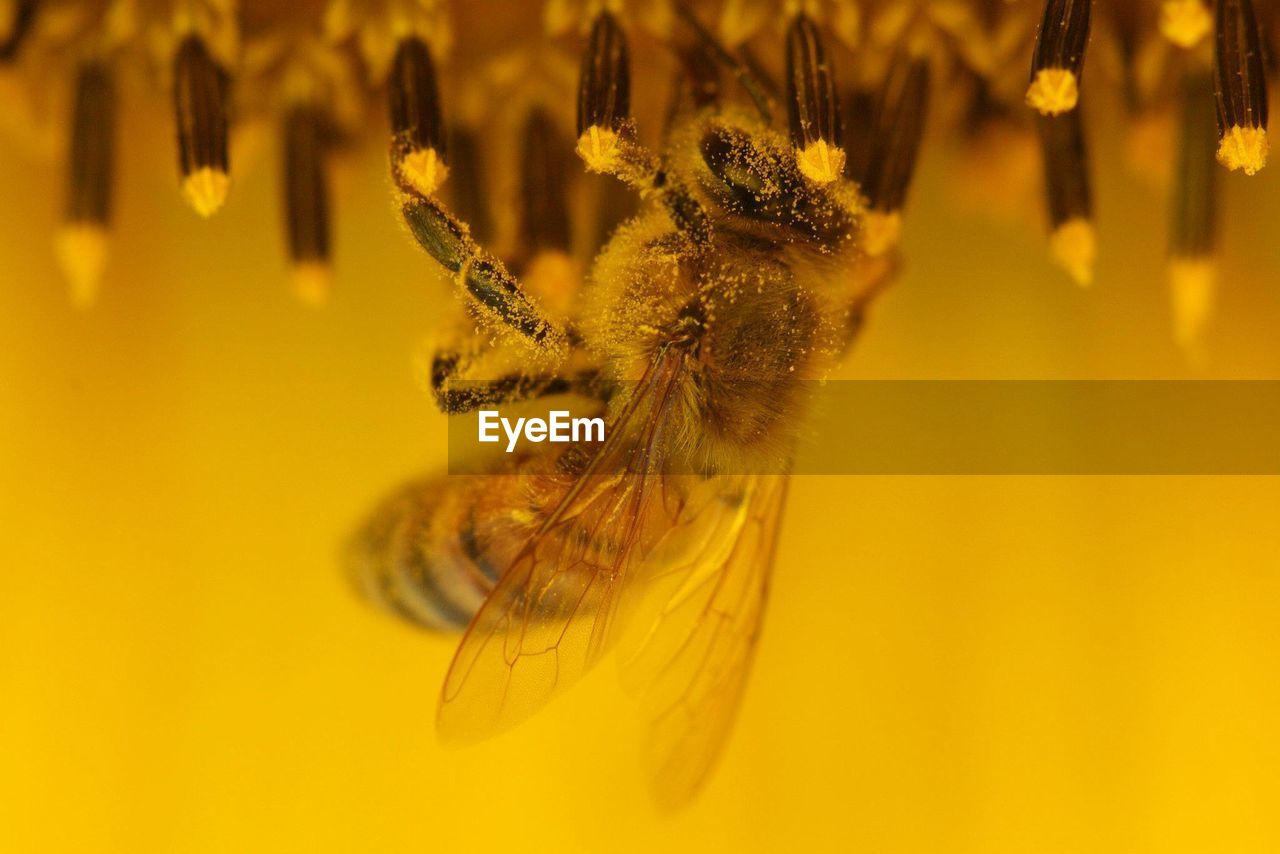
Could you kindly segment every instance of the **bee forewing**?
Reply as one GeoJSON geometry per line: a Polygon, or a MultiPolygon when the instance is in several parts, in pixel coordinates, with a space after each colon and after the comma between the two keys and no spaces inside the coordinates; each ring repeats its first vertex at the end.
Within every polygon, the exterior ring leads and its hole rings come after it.
{"type": "Polygon", "coordinates": [[[646,719],[645,758],[648,773],[658,804],[671,809],[684,805],[695,795],[719,759],[738,712],[761,629],[788,480],[783,474],[751,477],[741,490],[731,489],[714,502],[704,502],[696,515],[681,520],[677,530],[687,526],[706,533],[696,538],[702,546],[663,571],[669,583],[654,585],[656,612],[647,620],[639,612],[631,616],[640,645],[623,659],[624,671],[630,683],[644,686],[643,713],[646,719]]]}
{"type": "Polygon", "coordinates": [[[505,729],[525,719],[587,671],[612,644],[619,594],[632,578],[631,569],[644,559],[672,523],[671,508],[659,498],[669,395],[678,378],[679,361],[659,355],[607,432],[608,438],[579,479],[563,478],[549,497],[545,519],[502,571],[502,577],[468,628],[444,682],[437,722],[443,740],[471,742],[505,729]]]}

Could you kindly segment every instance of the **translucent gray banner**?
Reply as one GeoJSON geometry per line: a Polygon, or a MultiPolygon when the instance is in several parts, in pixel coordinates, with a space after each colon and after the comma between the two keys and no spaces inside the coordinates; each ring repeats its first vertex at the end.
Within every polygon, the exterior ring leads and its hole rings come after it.
{"type": "MultiPolygon", "coordinates": [[[[1280,475],[1280,381],[832,381],[797,384],[788,389],[808,415],[760,419],[747,442],[732,438],[731,411],[701,414],[695,434],[720,439],[689,452],[689,431],[661,431],[653,442],[659,450],[644,462],[666,472],[714,471],[733,474],[898,475],[1280,475]]],[[[480,443],[478,413],[452,417],[449,432],[449,472],[473,474],[508,468],[514,455],[551,457],[571,448],[574,443],[530,442],[522,432],[509,455],[509,434],[497,426],[500,441],[480,443]]],[[[548,419],[553,410],[570,419],[602,415],[601,406],[564,397],[486,407],[514,423],[517,417],[548,419]]],[[[620,437],[635,444],[631,431],[665,411],[688,424],[687,413],[644,403],[620,437]]],[[[625,453],[612,453],[597,474],[642,465],[625,453]]],[[[748,381],[729,390],[752,400],[760,389],[748,381]]],[[[586,443],[574,453],[589,458],[601,443],[586,443]]],[[[617,426],[606,417],[607,431],[617,426]]]]}

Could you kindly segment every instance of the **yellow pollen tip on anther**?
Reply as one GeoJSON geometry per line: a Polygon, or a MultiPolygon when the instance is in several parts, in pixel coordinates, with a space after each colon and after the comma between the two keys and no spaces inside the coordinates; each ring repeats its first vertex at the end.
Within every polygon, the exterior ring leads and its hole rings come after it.
{"type": "Polygon", "coordinates": [[[797,165],[803,175],[818,184],[829,184],[841,176],[845,165],[846,155],[841,147],[829,144],[825,140],[819,139],[800,150],[796,151],[797,165]]]}
{"type": "Polygon", "coordinates": [[[1066,221],[1054,231],[1050,237],[1050,250],[1055,262],[1065,270],[1080,287],[1088,287],[1093,283],[1097,244],[1095,228],[1090,221],[1077,217],[1066,221]]]}
{"type": "Polygon", "coordinates": [[[1071,111],[1078,103],[1079,93],[1077,76],[1071,71],[1066,69],[1049,68],[1038,71],[1026,94],[1026,103],[1044,115],[1057,115],[1071,111]]]}
{"type": "Polygon", "coordinates": [[[55,238],[55,251],[60,266],[69,284],[71,302],[77,309],[87,309],[95,303],[106,264],[109,241],[105,228],[95,223],[68,223],[61,228],[55,238]]]}
{"type": "Polygon", "coordinates": [[[1217,161],[1231,171],[1242,170],[1248,175],[1254,175],[1266,165],[1269,143],[1265,129],[1242,127],[1237,125],[1228,129],[1221,139],[1217,153],[1217,161]]]}
{"type": "Polygon", "coordinates": [[[1211,32],[1213,25],[1212,14],[1203,0],[1164,0],[1160,9],[1159,30],[1167,40],[1177,46],[1188,49],[1200,43],[1211,32]]]}
{"type": "Polygon", "coordinates": [[[317,261],[308,261],[295,264],[291,276],[292,286],[296,297],[305,305],[316,308],[326,305],[330,296],[331,273],[330,268],[325,263],[317,261]]]}
{"type": "Polygon", "coordinates": [[[1174,339],[1194,359],[1199,358],[1204,329],[1213,311],[1217,282],[1217,267],[1212,259],[1205,257],[1173,258],[1169,264],[1169,277],[1174,339]]]}
{"type": "Polygon", "coordinates": [[[181,187],[182,195],[191,208],[204,218],[208,218],[221,209],[227,197],[230,183],[229,176],[223,171],[209,167],[203,167],[193,172],[183,179],[181,187]]]}
{"type": "Polygon", "coordinates": [[[902,221],[900,211],[889,212],[870,210],[864,214],[862,222],[862,247],[867,256],[875,258],[883,256],[898,245],[901,239],[902,221]]]}
{"type": "Polygon", "coordinates": [[[415,190],[426,196],[432,196],[448,177],[448,168],[438,153],[434,148],[419,148],[411,151],[399,159],[398,167],[401,175],[415,190]]]}
{"type": "Polygon", "coordinates": [[[619,154],[619,137],[617,133],[597,125],[592,125],[580,135],[575,150],[590,172],[607,172],[615,165],[619,154]]]}

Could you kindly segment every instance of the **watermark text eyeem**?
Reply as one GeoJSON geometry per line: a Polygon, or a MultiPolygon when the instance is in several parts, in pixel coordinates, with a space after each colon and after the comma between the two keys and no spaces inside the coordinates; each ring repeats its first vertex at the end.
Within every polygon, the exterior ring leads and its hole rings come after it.
{"type": "Polygon", "coordinates": [[[551,410],[547,419],[536,417],[509,419],[501,416],[497,410],[481,410],[478,414],[478,441],[482,443],[497,443],[503,440],[499,430],[506,435],[506,453],[513,453],[521,438],[529,442],[538,443],[546,441],[554,443],[603,442],[605,435],[605,423],[603,418],[572,417],[567,410],[551,410]]]}

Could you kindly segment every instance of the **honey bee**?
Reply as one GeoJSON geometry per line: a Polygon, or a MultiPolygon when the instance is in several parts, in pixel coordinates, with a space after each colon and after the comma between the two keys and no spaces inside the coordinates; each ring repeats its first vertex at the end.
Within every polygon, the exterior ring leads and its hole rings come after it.
{"type": "MultiPolygon", "coordinates": [[[[584,283],[565,300],[539,293],[537,259],[525,266],[531,280],[520,282],[415,176],[402,138],[392,148],[400,212],[416,240],[452,277],[479,330],[432,359],[431,380],[437,402],[448,413],[566,393],[608,422],[602,444],[550,445],[500,461],[482,476],[433,476],[406,486],[385,501],[355,539],[349,569],[366,597],[428,630],[465,630],[444,683],[437,717],[442,738],[477,739],[522,721],[616,648],[630,677],[646,688],[647,754],[658,800],[675,806],[695,794],[720,754],[743,694],[761,628],[787,487],[786,471],[806,405],[805,381],[826,377],[847,348],[870,297],[888,279],[889,264],[868,262],[860,249],[863,205],[855,184],[845,178],[832,71],[815,26],[800,15],[788,38],[790,138],[772,128],[765,86],[688,17],[697,41],[663,145],[656,153],[640,145],[628,108],[630,78],[625,33],[615,16],[603,11],[594,18],[584,58],[578,105],[578,153],[590,171],[611,175],[640,192],[644,207],[608,238],[584,283]],[[718,81],[718,65],[742,81],[754,107],[733,102],[718,81]]],[[[398,76],[427,88],[431,79],[421,68],[398,76]]],[[[419,124],[411,133],[420,146],[435,144],[419,124]]],[[[539,132],[530,132],[531,148],[545,150],[539,132]]]]}
{"type": "MultiPolygon", "coordinates": [[[[642,146],[630,108],[630,53],[618,2],[555,3],[549,21],[579,7],[590,16],[579,81],[575,151],[589,172],[611,176],[638,194],[641,208],[605,240],[579,287],[568,251],[554,109],[533,108],[524,131],[525,254],[510,266],[482,246],[473,138],[456,135],[457,150],[447,154],[431,52],[423,40],[404,40],[392,61],[392,171],[398,208],[413,238],[449,276],[473,321],[432,357],[430,376],[436,402],[448,414],[566,394],[608,423],[603,444],[551,445],[497,462],[478,478],[432,477],[410,484],[384,502],[354,541],[350,571],[369,599],[430,630],[464,630],[441,694],[437,726],[447,739],[473,740],[520,722],[614,650],[636,684],[646,686],[647,756],[660,801],[676,806],[696,793],[719,757],[739,706],[761,628],[792,457],[813,381],[828,377],[850,346],[874,297],[896,276],[904,206],[936,81],[967,91],[968,122],[977,128],[1034,115],[1041,139],[1052,248],[1058,261],[1082,285],[1092,280],[1095,250],[1092,192],[1080,90],[1093,4],[1076,0],[1046,0],[1042,7],[879,3],[865,39],[859,37],[854,4],[834,2],[834,27],[847,48],[859,41],[854,86],[838,98],[834,70],[816,16],[825,3],[785,3],[784,87],[769,84],[740,4],[724,4],[718,41],[685,3],[658,4],[682,22],[680,93],[657,148],[642,146]],[[451,170],[457,208],[468,212],[469,226],[436,195],[451,170]],[[786,101],[786,133],[772,124],[777,98],[786,101]],[[1020,51],[1033,43],[1030,81],[1020,51]],[[841,100],[848,103],[850,128],[842,128],[841,100]]],[[[1266,80],[1259,64],[1261,31],[1249,0],[1224,0],[1215,6],[1216,51],[1209,57],[1203,3],[1166,4],[1160,37],[1187,47],[1187,105],[1211,104],[1210,65],[1217,81],[1217,140],[1205,109],[1189,110],[1178,202],[1178,251],[1198,260],[1212,243],[1212,159],[1252,175],[1266,160],[1266,80]]],[[[1138,4],[1117,4],[1109,13],[1121,42],[1156,38],[1127,16],[1138,4]]],[[[1207,279],[1191,283],[1191,320],[1203,316],[1207,279]]]]}

